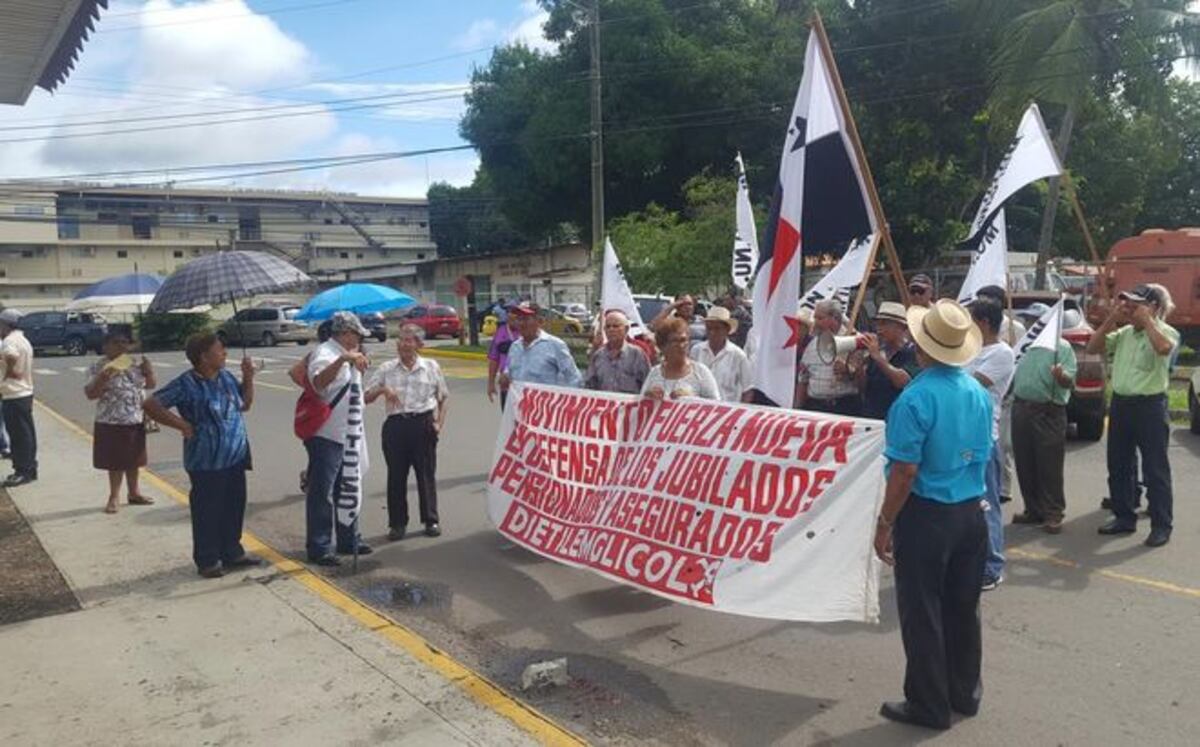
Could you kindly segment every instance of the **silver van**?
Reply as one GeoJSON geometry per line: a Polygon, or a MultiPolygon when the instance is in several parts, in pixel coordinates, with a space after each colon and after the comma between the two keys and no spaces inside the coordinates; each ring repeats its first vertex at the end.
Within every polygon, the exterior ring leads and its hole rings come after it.
{"type": "Polygon", "coordinates": [[[243,344],[273,346],[281,342],[294,342],[302,346],[316,338],[316,327],[295,319],[295,315],[299,310],[299,306],[260,306],[247,309],[243,309],[220,325],[217,331],[218,337],[226,344],[243,344]]]}

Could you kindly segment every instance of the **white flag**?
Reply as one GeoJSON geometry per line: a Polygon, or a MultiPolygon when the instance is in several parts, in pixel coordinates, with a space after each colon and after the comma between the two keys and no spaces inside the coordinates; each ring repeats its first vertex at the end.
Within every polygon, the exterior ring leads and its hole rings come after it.
{"type": "Polygon", "coordinates": [[[1022,119],[1015,139],[999,165],[991,185],[985,193],[975,217],[967,241],[974,241],[988,224],[993,216],[1012,195],[1028,184],[1043,178],[1061,176],[1062,168],[1036,104],[1031,104],[1022,119]]]}
{"type": "Polygon", "coordinates": [[[973,302],[979,289],[991,285],[1003,288],[1007,287],[1008,269],[1008,251],[1005,212],[1002,207],[985,231],[982,239],[974,251],[971,266],[958,295],[958,301],[964,305],[973,302]]]}
{"type": "Polygon", "coordinates": [[[876,239],[877,234],[873,234],[860,240],[853,242],[835,266],[802,297],[800,307],[812,310],[819,301],[834,298],[840,301],[845,309],[852,289],[860,284],[866,275],[867,266],[871,253],[871,248],[876,239]]]}
{"type": "Polygon", "coordinates": [[[1065,296],[1060,295],[1059,301],[1042,315],[1029,329],[1025,335],[1018,343],[1015,349],[1015,358],[1018,362],[1026,351],[1033,348],[1056,350],[1061,337],[1064,309],[1064,302],[1065,296]]]}
{"type": "Polygon", "coordinates": [[[742,156],[739,152],[735,158],[738,169],[738,183],[736,199],[736,229],[733,249],[732,276],[734,285],[742,290],[747,288],[758,264],[759,256],[757,233],[742,156]]]}
{"type": "Polygon", "coordinates": [[[601,304],[601,314],[616,310],[623,312],[630,322],[630,334],[641,332],[644,325],[610,238],[606,238],[603,265],[601,304]]]}

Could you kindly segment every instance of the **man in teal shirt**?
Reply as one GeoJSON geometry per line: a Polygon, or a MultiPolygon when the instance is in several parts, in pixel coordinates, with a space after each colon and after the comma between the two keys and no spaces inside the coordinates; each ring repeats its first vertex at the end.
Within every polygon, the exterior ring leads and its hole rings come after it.
{"type": "Polygon", "coordinates": [[[1144,544],[1158,548],[1170,541],[1172,529],[1173,500],[1170,465],[1168,460],[1169,424],[1167,397],[1170,355],[1179,341],[1179,333],[1164,321],[1172,306],[1169,296],[1161,286],[1141,285],[1120,294],[1112,313],[1093,334],[1087,346],[1088,353],[1106,352],[1111,360],[1112,384],[1107,450],[1108,479],[1114,518],[1097,530],[1104,535],[1130,534],[1136,531],[1134,486],[1136,481],[1135,452],[1140,454],[1151,520],[1151,531],[1144,544]]]}
{"type": "Polygon", "coordinates": [[[895,566],[895,584],[902,639],[907,662],[904,684],[905,701],[884,703],[880,714],[892,720],[937,729],[949,729],[952,711],[972,717],[979,709],[982,691],[981,676],[982,642],[979,604],[983,571],[988,552],[988,533],[981,504],[985,491],[985,473],[994,447],[992,400],[981,384],[961,369],[979,354],[983,335],[960,304],[943,298],[930,308],[914,306],[907,310],[907,323],[922,371],[904,388],[889,411],[886,429],[887,488],[878,518],[874,547],[881,561],[895,566]]]}
{"type": "MultiPolygon", "coordinates": [[[[1056,350],[1034,347],[1027,349],[1018,362],[1013,382],[1013,398],[1012,437],[1014,462],[1025,510],[1013,517],[1013,524],[1040,524],[1044,532],[1060,534],[1065,510],[1064,469],[1067,422],[1066,406],[1072,392],[1077,371],[1077,360],[1071,345],[1060,338],[1056,350]]],[[[1045,304],[1032,304],[1024,313],[1031,327],[1048,309],[1045,304]]]]}

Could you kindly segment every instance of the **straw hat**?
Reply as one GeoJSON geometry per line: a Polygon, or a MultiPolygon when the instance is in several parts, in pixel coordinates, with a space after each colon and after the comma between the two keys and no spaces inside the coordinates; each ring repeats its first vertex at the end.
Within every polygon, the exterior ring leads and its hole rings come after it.
{"type": "Polygon", "coordinates": [[[709,310],[707,315],[704,319],[705,323],[714,322],[722,323],[727,325],[729,330],[729,334],[734,334],[738,327],[738,321],[732,318],[731,313],[727,308],[713,304],[709,310]]]}
{"type": "Polygon", "coordinates": [[[928,308],[917,306],[910,307],[906,312],[908,328],[915,343],[934,360],[952,366],[962,366],[977,357],[982,345],[982,334],[965,308],[954,300],[942,299],[928,308]]]}
{"type": "Polygon", "coordinates": [[[902,304],[895,302],[888,301],[880,304],[875,314],[874,319],[878,321],[883,320],[898,322],[903,324],[907,323],[907,314],[905,308],[902,304]]]}

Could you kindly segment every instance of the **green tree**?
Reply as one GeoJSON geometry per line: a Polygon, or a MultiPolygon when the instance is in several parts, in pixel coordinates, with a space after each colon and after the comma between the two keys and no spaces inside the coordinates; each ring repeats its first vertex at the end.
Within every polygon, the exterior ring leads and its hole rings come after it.
{"type": "Polygon", "coordinates": [[[442,182],[432,184],[428,191],[431,236],[438,248],[439,256],[450,257],[497,252],[527,246],[531,243],[527,237],[515,229],[500,208],[499,201],[484,173],[479,172],[471,185],[459,188],[442,182]]]}

